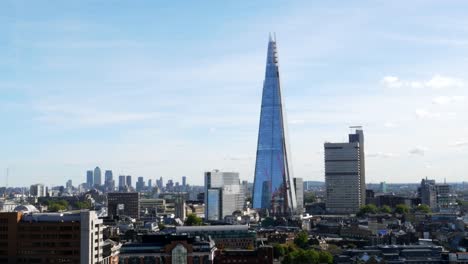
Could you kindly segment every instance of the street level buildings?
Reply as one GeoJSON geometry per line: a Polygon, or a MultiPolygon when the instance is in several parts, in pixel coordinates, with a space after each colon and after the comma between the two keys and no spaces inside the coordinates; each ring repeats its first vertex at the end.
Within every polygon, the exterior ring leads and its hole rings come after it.
{"type": "Polygon", "coordinates": [[[364,137],[362,127],[352,127],[356,132],[349,134],[349,142],[345,143],[324,143],[325,163],[326,206],[327,212],[335,214],[350,214],[357,213],[361,206],[365,205],[366,193],[364,151],[364,137]]]}
{"type": "Polygon", "coordinates": [[[254,180],[253,203],[253,208],[267,210],[272,214],[279,215],[291,215],[296,209],[297,205],[295,189],[293,183],[293,177],[287,132],[287,123],[285,114],[279,75],[279,69],[277,47],[276,40],[270,37],[268,45],[265,78],[263,85],[263,89],[257,147],[254,180]]]}

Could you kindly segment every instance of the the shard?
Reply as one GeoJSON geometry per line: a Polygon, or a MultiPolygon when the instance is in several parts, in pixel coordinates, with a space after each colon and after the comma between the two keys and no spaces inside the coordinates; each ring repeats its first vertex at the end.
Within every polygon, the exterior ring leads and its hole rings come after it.
{"type": "Polygon", "coordinates": [[[291,165],[291,157],[289,153],[289,147],[287,133],[287,125],[281,88],[279,74],[278,58],[276,40],[270,37],[268,45],[265,79],[263,85],[263,89],[256,159],[253,198],[253,208],[261,209],[275,215],[290,215],[296,210],[296,198],[291,165]]]}

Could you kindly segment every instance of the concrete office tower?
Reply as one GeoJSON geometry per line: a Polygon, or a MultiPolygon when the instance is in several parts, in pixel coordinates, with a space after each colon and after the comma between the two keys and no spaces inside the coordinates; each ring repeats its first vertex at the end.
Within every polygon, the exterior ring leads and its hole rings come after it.
{"type": "Polygon", "coordinates": [[[295,210],[299,213],[303,213],[304,209],[304,188],[303,179],[301,178],[294,178],[294,183],[296,194],[297,206],[297,210],[295,210]]]}
{"type": "Polygon", "coordinates": [[[431,209],[435,209],[437,206],[437,189],[436,185],[435,180],[430,180],[426,179],[422,179],[421,184],[419,190],[420,197],[421,199],[421,203],[424,204],[428,205],[431,209]]]}
{"type": "Polygon", "coordinates": [[[132,187],[132,177],[131,175],[127,175],[126,178],[126,184],[128,188],[132,187]]]}
{"type": "Polygon", "coordinates": [[[205,172],[205,220],[215,221],[224,219],[225,216],[230,215],[237,210],[243,210],[245,200],[245,196],[241,187],[238,172],[222,172],[218,170],[214,170],[210,172],[205,172]]]}
{"type": "Polygon", "coordinates": [[[175,199],[175,217],[180,219],[183,221],[185,220],[186,216],[186,203],[185,199],[183,195],[177,195],[175,199]]]}
{"type": "Polygon", "coordinates": [[[101,176],[101,169],[98,167],[97,166],[94,170],[94,186],[97,186],[98,187],[102,185],[101,176]]]}
{"type": "Polygon", "coordinates": [[[186,176],[182,176],[182,186],[185,187],[186,185],[186,181],[187,177],[186,176]]]}
{"type": "Polygon", "coordinates": [[[42,184],[35,184],[30,186],[30,195],[34,197],[44,197],[48,194],[47,193],[45,186],[42,184]]]}
{"type": "Polygon", "coordinates": [[[90,188],[92,188],[94,185],[93,172],[92,170],[88,170],[86,176],[87,174],[86,180],[87,178],[86,184],[87,182],[87,187],[90,188]]]}
{"type": "Polygon", "coordinates": [[[148,187],[151,188],[152,186],[152,180],[150,179],[148,179],[148,187]]]}
{"type": "Polygon", "coordinates": [[[356,131],[349,135],[349,143],[324,143],[325,155],[325,174],[326,196],[326,208],[329,213],[344,214],[353,214],[358,212],[361,206],[365,204],[366,193],[365,174],[364,151],[364,139],[362,127],[350,127],[356,131]]]}
{"type": "Polygon", "coordinates": [[[253,198],[253,208],[268,210],[270,214],[279,215],[290,215],[296,210],[296,198],[295,189],[293,183],[293,178],[287,133],[287,123],[284,108],[284,103],[280,84],[278,58],[276,41],[270,37],[268,46],[265,79],[263,84],[263,88],[257,150],[256,157],[253,198]]]}
{"type": "Polygon", "coordinates": [[[136,183],[136,191],[139,192],[143,191],[144,187],[145,189],[145,185],[144,178],[142,177],[138,177],[138,179],[136,183]]]}

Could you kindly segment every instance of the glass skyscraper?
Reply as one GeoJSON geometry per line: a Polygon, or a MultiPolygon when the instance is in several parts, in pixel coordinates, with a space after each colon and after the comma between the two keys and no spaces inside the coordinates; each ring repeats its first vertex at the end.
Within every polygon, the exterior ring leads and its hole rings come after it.
{"type": "Polygon", "coordinates": [[[259,209],[269,210],[269,212],[278,215],[291,214],[296,208],[296,197],[293,179],[287,134],[286,119],[284,111],[284,102],[282,98],[279,74],[279,70],[276,41],[270,37],[268,45],[266,70],[263,90],[256,159],[253,198],[253,207],[259,209]]]}

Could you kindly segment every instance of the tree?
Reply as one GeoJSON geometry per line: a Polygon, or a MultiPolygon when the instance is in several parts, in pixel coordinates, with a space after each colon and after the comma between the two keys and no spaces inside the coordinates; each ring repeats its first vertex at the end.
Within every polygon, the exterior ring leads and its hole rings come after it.
{"type": "Polygon", "coordinates": [[[392,213],[392,209],[387,205],[382,206],[379,210],[382,214],[383,213],[389,214],[392,213]]]}
{"type": "Polygon", "coordinates": [[[316,196],[314,192],[304,192],[304,203],[314,203],[316,200],[316,196]]]}
{"type": "Polygon", "coordinates": [[[202,219],[195,214],[194,215],[193,213],[188,215],[186,221],[185,220],[185,225],[190,226],[198,226],[202,225],[202,219]]]}
{"type": "Polygon", "coordinates": [[[277,259],[278,259],[282,257],[286,254],[286,250],[284,246],[280,244],[274,244],[273,247],[274,258],[277,259]]]}
{"type": "Polygon", "coordinates": [[[79,200],[77,203],[76,201],[76,206],[80,209],[91,209],[91,203],[88,201],[80,202],[79,200]]]}
{"type": "Polygon", "coordinates": [[[294,243],[299,247],[304,249],[307,248],[308,244],[308,233],[306,231],[302,231],[298,233],[294,240],[294,243]]]}
{"type": "Polygon", "coordinates": [[[319,263],[326,263],[330,264],[333,263],[333,257],[331,253],[324,251],[320,251],[319,254],[319,263]]]}
{"type": "Polygon", "coordinates": [[[378,212],[378,208],[373,204],[369,204],[362,207],[361,208],[357,214],[359,216],[364,216],[370,214],[374,214],[378,212]]]}
{"type": "Polygon", "coordinates": [[[416,209],[417,211],[427,214],[431,213],[431,210],[429,206],[425,204],[420,204],[416,209]]]}
{"type": "Polygon", "coordinates": [[[395,209],[395,213],[400,214],[405,214],[409,213],[410,208],[405,204],[398,204],[395,209]]]}

